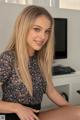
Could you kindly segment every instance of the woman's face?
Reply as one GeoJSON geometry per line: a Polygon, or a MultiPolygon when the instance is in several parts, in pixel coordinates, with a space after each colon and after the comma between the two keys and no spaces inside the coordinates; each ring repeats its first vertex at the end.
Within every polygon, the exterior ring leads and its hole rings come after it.
{"type": "Polygon", "coordinates": [[[35,21],[30,29],[27,37],[28,51],[30,56],[34,54],[35,51],[39,51],[44,45],[47,41],[49,37],[51,29],[51,25],[50,21],[46,16],[42,15],[43,16],[39,16],[35,21]]]}

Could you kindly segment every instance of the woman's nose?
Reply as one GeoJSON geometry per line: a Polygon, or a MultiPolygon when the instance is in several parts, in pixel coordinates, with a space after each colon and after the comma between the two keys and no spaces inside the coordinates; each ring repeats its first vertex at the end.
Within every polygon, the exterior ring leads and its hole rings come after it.
{"type": "Polygon", "coordinates": [[[40,35],[41,39],[45,39],[46,36],[44,32],[43,33],[42,31],[40,35]]]}

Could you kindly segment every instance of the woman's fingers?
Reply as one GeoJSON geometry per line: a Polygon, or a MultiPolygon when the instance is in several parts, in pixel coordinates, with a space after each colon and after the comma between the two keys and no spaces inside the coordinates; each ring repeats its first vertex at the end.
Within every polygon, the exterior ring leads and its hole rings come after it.
{"type": "Polygon", "coordinates": [[[33,109],[31,108],[33,112],[38,113],[39,111],[40,110],[33,109]]]}
{"type": "Polygon", "coordinates": [[[34,113],[33,116],[35,119],[33,120],[39,120],[39,119],[34,113]]]}
{"type": "Polygon", "coordinates": [[[31,116],[30,114],[31,118],[35,118],[32,120],[39,120],[39,119],[35,113],[38,113],[39,111],[40,110],[32,109],[31,107],[32,114],[31,112],[31,116]]]}
{"type": "Polygon", "coordinates": [[[39,120],[39,118],[34,114],[28,117],[31,118],[28,120],[39,120]]]}
{"type": "Polygon", "coordinates": [[[38,113],[40,111],[29,107],[24,106],[20,104],[19,106],[18,104],[18,108],[16,114],[19,116],[20,120],[39,120],[39,119],[35,113],[38,113]]]}

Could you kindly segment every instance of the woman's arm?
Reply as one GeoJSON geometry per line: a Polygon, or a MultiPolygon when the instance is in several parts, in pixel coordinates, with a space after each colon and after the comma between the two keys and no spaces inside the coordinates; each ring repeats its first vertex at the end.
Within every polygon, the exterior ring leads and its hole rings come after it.
{"type": "Polygon", "coordinates": [[[7,102],[0,100],[0,113],[15,113],[16,111],[16,107],[17,103],[7,102]]]}
{"type": "Polygon", "coordinates": [[[59,106],[70,105],[58,92],[53,85],[52,81],[50,81],[47,86],[47,88],[46,93],[50,100],[59,106]]]}

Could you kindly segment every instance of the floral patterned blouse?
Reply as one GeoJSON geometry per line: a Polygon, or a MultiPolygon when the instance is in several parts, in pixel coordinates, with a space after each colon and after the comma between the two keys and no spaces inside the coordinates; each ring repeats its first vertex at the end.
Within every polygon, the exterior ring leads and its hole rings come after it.
{"type": "Polygon", "coordinates": [[[33,96],[30,96],[25,85],[20,81],[16,71],[14,63],[15,63],[15,52],[13,51],[8,50],[8,51],[3,52],[0,56],[0,82],[4,83],[2,84],[2,88],[3,94],[2,100],[12,102],[17,102],[23,104],[33,104],[31,105],[37,104],[41,104],[42,98],[43,98],[43,94],[44,94],[46,90],[46,86],[47,84],[45,80],[43,78],[40,71],[37,60],[37,56],[35,55],[31,57],[30,58],[29,70],[32,77],[33,92],[33,96]]]}

